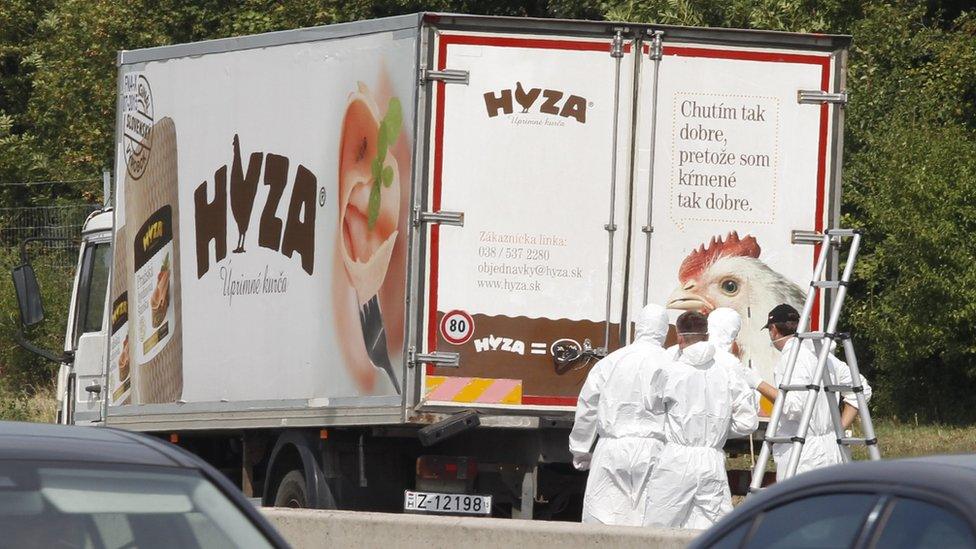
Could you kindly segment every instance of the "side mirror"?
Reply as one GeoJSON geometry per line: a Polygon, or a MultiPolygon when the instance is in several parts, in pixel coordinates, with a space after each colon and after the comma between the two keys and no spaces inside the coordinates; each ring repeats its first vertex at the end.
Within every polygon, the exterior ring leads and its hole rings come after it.
{"type": "Polygon", "coordinates": [[[22,326],[29,327],[39,324],[44,318],[43,306],[39,287],[33,267],[29,263],[25,263],[14,268],[12,272],[13,280],[19,307],[22,326]]]}

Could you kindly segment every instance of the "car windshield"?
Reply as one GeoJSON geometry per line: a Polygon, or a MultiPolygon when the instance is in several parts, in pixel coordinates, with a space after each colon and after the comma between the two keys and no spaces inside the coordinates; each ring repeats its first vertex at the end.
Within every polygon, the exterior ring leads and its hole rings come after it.
{"type": "Polygon", "coordinates": [[[194,471],[163,467],[99,467],[74,464],[53,464],[1,461],[0,466],[0,548],[66,548],[121,549],[173,547],[192,548],[273,547],[257,527],[209,481],[194,471]]]}

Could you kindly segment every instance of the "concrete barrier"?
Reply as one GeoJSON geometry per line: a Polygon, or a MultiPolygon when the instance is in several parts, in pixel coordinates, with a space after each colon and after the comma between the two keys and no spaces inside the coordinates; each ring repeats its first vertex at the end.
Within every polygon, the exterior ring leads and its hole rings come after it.
{"type": "Polygon", "coordinates": [[[617,549],[640,548],[678,549],[684,547],[699,533],[695,531],[659,528],[641,528],[544,521],[358,512],[265,508],[261,511],[295,549],[319,547],[381,547],[403,549],[459,548],[468,549],[505,547],[520,549],[549,546],[556,547],[604,547],[617,549]]]}

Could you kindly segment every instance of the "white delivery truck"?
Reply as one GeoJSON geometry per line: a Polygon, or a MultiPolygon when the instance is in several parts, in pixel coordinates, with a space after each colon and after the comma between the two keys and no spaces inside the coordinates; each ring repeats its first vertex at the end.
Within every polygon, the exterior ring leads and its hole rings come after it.
{"type": "MultiPolygon", "coordinates": [[[[737,350],[745,362],[769,377],[775,355],[762,328],[768,311],[779,302],[800,303],[815,256],[811,235],[835,225],[839,215],[843,110],[848,37],[428,13],[119,53],[115,180],[111,205],[91,216],[84,227],[64,356],[59,379],[61,423],[110,425],[164,436],[206,458],[266,504],[553,517],[578,515],[585,476],[573,470],[566,445],[578,393],[596,359],[628,342],[633,314],[648,302],[666,304],[672,313],[732,306],[744,319],[737,350]]],[[[43,317],[31,266],[14,270],[25,326],[43,317]]]]}

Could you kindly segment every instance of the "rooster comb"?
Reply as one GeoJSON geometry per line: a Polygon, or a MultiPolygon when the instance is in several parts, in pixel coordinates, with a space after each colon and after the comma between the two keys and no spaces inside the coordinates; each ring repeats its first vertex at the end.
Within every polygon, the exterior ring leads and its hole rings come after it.
{"type": "Polygon", "coordinates": [[[758,258],[761,250],[756,239],[751,234],[740,239],[736,231],[731,231],[724,240],[721,236],[712,237],[707,246],[703,244],[689,254],[683,261],[679,269],[678,278],[683,283],[698,276],[713,263],[721,258],[734,256],[758,258]]]}

